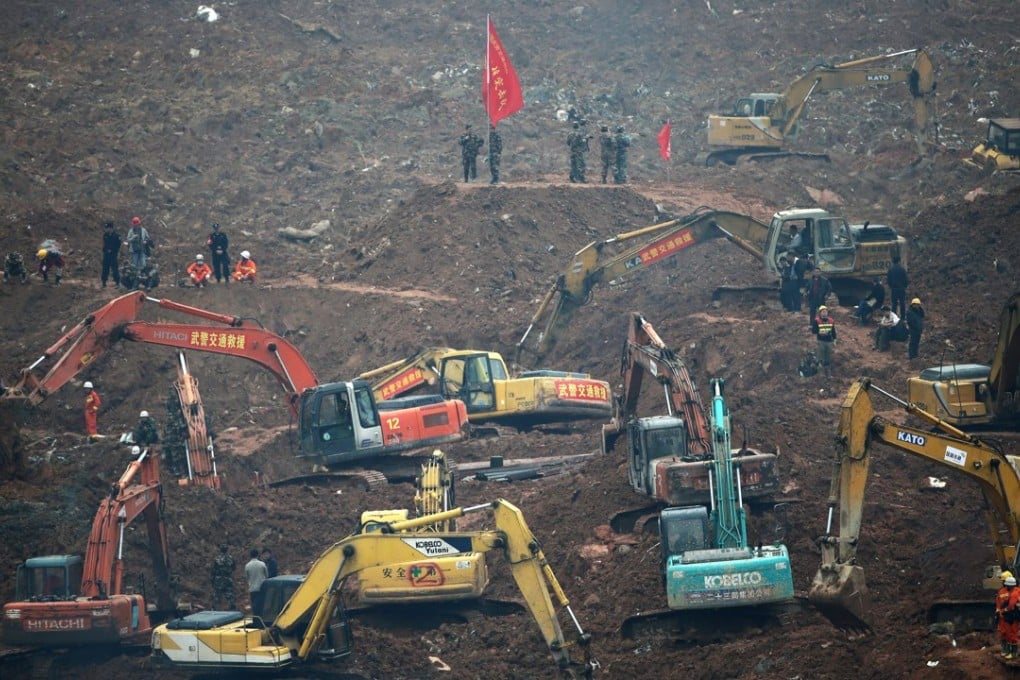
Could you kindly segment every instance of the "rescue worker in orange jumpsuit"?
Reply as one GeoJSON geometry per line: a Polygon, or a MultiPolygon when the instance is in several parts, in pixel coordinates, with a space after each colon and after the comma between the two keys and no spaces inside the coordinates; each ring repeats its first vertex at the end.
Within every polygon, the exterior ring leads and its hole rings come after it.
{"type": "Polygon", "coordinates": [[[212,269],[204,261],[204,255],[198,254],[195,261],[187,267],[187,271],[195,287],[205,287],[210,281],[212,274],[212,269]]]}
{"type": "Polygon", "coordinates": [[[102,402],[98,393],[95,389],[91,381],[86,381],[83,386],[87,391],[87,395],[85,401],[84,415],[86,434],[91,439],[99,437],[97,426],[97,415],[102,402]]]}
{"type": "Polygon", "coordinates": [[[996,594],[996,610],[997,630],[999,637],[1002,656],[1009,660],[1017,655],[1018,633],[1019,621],[1014,621],[1020,614],[1017,610],[1017,604],[1020,599],[1020,589],[1016,588],[1016,580],[1010,571],[1004,571],[1001,575],[1003,586],[996,594]]]}
{"type": "Polygon", "coordinates": [[[238,282],[246,282],[254,284],[256,278],[257,266],[251,256],[249,251],[245,250],[240,253],[240,259],[237,263],[233,275],[233,279],[238,282]]]}

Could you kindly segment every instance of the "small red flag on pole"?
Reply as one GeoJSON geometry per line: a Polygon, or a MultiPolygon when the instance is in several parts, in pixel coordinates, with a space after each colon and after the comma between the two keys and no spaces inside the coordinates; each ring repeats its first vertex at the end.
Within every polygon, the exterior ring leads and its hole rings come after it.
{"type": "Polygon", "coordinates": [[[671,156],[671,143],[670,139],[671,135],[671,126],[669,120],[667,120],[657,137],[660,155],[664,160],[669,161],[671,156]]]}
{"type": "Polygon", "coordinates": [[[520,110],[523,106],[522,92],[517,75],[501,43],[491,20],[487,16],[487,46],[482,88],[482,99],[492,125],[520,110]]]}

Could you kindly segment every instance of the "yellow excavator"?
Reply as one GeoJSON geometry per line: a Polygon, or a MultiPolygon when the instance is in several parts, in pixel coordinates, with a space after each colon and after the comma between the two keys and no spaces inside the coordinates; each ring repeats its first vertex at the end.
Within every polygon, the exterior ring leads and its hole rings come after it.
{"type": "Polygon", "coordinates": [[[201,612],[158,626],[153,632],[151,641],[154,657],[172,666],[205,669],[259,670],[280,669],[323,657],[334,658],[350,654],[349,634],[339,595],[344,581],[348,577],[382,565],[432,561],[445,556],[496,551],[501,552],[557,666],[563,675],[591,677],[597,662],[590,658],[590,635],[583,631],[535,536],[528,527],[520,510],[503,499],[489,503],[425,515],[414,519],[387,523],[375,531],[347,536],[324,551],[269,623],[260,618],[246,617],[240,612],[201,612]],[[495,529],[475,531],[416,531],[485,510],[493,514],[495,529]],[[564,612],[577,633],[568,639],[562,630],[559,618],[564,612]],[[572,647],[583,649],[584,661],[573,660],[569,654],[572,647]]]}
{"type": "Polygon", "coordinates": [[[783,93],[755,93],[738,100],[731,114],[709,115],[707,127],[710,152],[703,158],[706,165],[722,163],[733,165],[739,160],[765,160],[791,156],[828,160],[827,154],[786,151],[787,142],[796,137],[800,119],[811,95],[855,87],[883,86],[906,82],[914,103],[915,138],[919,154],[925,153],[929,134],[934,127],[934,95],[936,87],[933,65],[929,56],[923,49],[912,49],[859,59],[835,65],[819,65],[793,81],[783,93]],[[907,67],[889,66],[907,56],[914,56],[913,62],[907,67]]]}
{"type": "MultiPolygon", "coordinates": [[[[850,225],[845,218],[820,209],[790,209],[775,213],[768,224],[744,214],[701,207],[688,215],[592,242],[575,253],[570,263],[545,294],[516,347],[515,363],[519,365],[525,352],[539,359],[552,347],[561,331],[568,325],[574,311],[592,300],[594,288],[600,284],[615,281],[683,253],[688,248],[720,238],[726,239],[761,262],[768,274],[780,277],[779,258],[784,255],[813,256],[815,264],[830,281],[838,298],[846,304],[855,304],[871,287],[873,277],[884,276],[896,255],[907,266],[907,241],[891,227],[876,224],[850,225]],[[794,232],[800,237],[800,246],[794,246],[794,232]]],[[[728,289],[722,288],[716,291],[717,296],[728,289]]]]}
{"type": "MultiPolygon", "coordinates": [[[[852,385],[842,404],[838,429],[825,535],[818,539],[823,559],[809,592],[809,601],[839,627],[861,630],[868,627],[865,621],[867,591],[863,568],[855,562],[861,535],[866,483],[871,462],[872,444],[876,441],[898,451],[920,457],[972,478],[977,482],[985,499],[986,517],[997,562],[986,569],[983,585],[999,588],[998,575],[1002,569],[1015,567],[1020,536],[1020,481],[1016,456],[1006,454],[991,445],[960,430],[933,415],[878,388],[867,379],[860,379],[852,385]],[[876,415],[871,397],[873,391],[893,400],[907,411],[941,429],[938,433],[893,423],[876,415]],[[838,533],[833,534],[833,520],[838,514],[838,533]]],[[[957,631],[990,629],[991,623],[991,598],[977,601],[944,601],[934,603],[928,612],[929,623],[952,621],[957,631]]]]}
{"type": "Polygon", "coordinates": [[[612,412],[612,394],[608,382],[594,379],[588,374],[550,370],[534,370],[511,374],[501,354],[491,351],[463,350],[431,346],[409,357],[361,374],[359,378],[370,382],[381,409],[386,409],[389,403],[402,403],[402,397],[432,390],[447,399],[457,399],[466,403],[469,422],[502,424],[525,429],[541,425],[585,419],[606,419],[612,412]]]}
{"type": "MultiPolygon", "coordinates": [[[[436,556],[428,561],[417,557],[410,562],[388,563],[363,569],[357,575],[356,599],[359,605],[392,604],[416,604],[432,602],[450,602],[480,599],[489,582],[487,563],[483,552],[471,552],[436,556]]],[[[415,512],[418,517],[445,513],[455,506],[455,476],[443,451],[435,450],[430,459],[423,464],[421,474],[416,481],[415,512]]],[[[386,530],[393,522],[403,522],[409,519],[409,511],[405,509],[363,511],[361,517],[361,533],[370,533],[386,530]]],[[[406,530],[408,534],[436,533],[456,531],[455,518],[447,517],[440,521],[406,530]]]]}
{"type": "Polygon", "coordinates": [[[946,364],[924,369],[919,376],[908,379],[908,401],[963,430],[1020,429],[1020,293],[1014,293],[1005,304],[1000,314],[997,344],[991,364],[946,364]]]}
{"type": "Polygon", "coordinates": [[[988,173],[1001,172],[1013,173],[1020,172],[1020,118],[994,118],[988,120],[988,125],[986,139],[973,150],[970,158],[963,159],[964,163],[988,173]]]}

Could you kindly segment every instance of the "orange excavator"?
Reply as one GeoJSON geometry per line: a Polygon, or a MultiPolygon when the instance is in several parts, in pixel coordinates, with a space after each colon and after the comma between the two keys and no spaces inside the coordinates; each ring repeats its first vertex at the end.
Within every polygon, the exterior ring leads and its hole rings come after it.
{"type": "Polygon", "coordinates": [[[172,393],[167,405],[171,421],[184,427],[175,428],[175,434],[179,434],[180,442],[164,440],[164,452],[168,446],[176,446],[181,449],[179,459],[183,461],[183,477],[178,480],[178,484],[204,486],[214,489],[219,489],[222,483],[217,470],[213,438],[207,426],[207,420],[197,380],[191,373],[183,350],[179,351],[177,365],[178,376],[171,389],[172,393]]]}
{"type": "MultiPolygon", "coordinates": [[[[709,419],[700,395],[683,361],[664,343],[650,323],[639,312],[631,312],[628,319],[628,336],[623,345],[621,364],[623,387],[614,401],[614,415],[611,422],[603,426],[603,452],[607,454],[625,431],[628,441],[628,474],[632,487],[636,492],[655,499],[657,505],[617,513],[610,522],[616,531],[631,531],[638,519],[663,506],[709,504],[712,499],[711,463],[714,454],[709,419]],[[643,381],[646,373],[661,385],[666,398],[667,414],[637,418],[637,407],[643,381]]],[[[740,472],[743,497],[750,501],[767,498],[779,491],[777,454],[755,450],[745,445],[731,452],[733,462],[740,472]]]]}
{"type": "Polygon", "coordinates": [[[158,458],[146,450],[133,460],[102,502],[95,516],[84,559],[73,555],[53,555],[30,558],[17,568],[17,600],[3,606],[3,629],[5,643],[22,645],[57,646],[96,644],[134,644],[146,642],[153,626],[144,594],[124,593],[123,580],[125,531],[130,523],[141,515],[145,519],[156,582],[155,611],[170,616],[175,608],[169,578],[170,565],[168,541],[163,519],[163,500],[158,458]]]}
{"type": "Polygon", "coordinates": [[[287,401],[298,420],[299,454],[333,468],[370,461],[376,469],[394,454],[460,440],[468,435],[467,409],[463,401],[416,398],[414,402],[392,400],[376,404],[371,384],[363,380],[321,383],[296,346],[251,320],[209,311],[168,300],[148,297],[144,292],[133,292],[116,299],[85,317],[21,373],[20,380],[0,396],[0,400],[20,400],[37,405],[108,351],[115,342],[125,340],[226,355],[253,361],[271,372],[287,393],[287,401]],[[142,309],[147,303],[214,323],[180,323],[138,321],[142,309]],[[42,377],[36,370],[55,357],[59,357],[42,377]]]}

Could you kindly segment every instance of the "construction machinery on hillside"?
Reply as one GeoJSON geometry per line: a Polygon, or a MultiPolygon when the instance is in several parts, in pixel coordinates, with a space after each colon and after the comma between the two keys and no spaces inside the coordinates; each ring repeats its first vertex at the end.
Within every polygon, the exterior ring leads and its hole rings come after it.
{"type": "Polygon", "coordinates": [[[220,489],[221,479],[218,473],[215,455],[215,446],[198,386],[198,380],[191,374],[184,351],[177,351],[177,378],[171,386],[171,393],[167,403],[168,418],[165,429],[165,435],[161,443],[165,459],[177,462],[182,466],[179,484],[203,486],[214,489],[220,489]]]}
{"type": "Polygon", "coordinates": [[[775,213],[768,224],[744,214],[701,207],[688,215],[590,243],[576,253],[568,266],[544,295],[517,346],[515,363],[520,364],[523,353],[527,352],[540,359],[554,344],[575,310],[591,301],[595,287],[641,271],[649,266],[666,261],[693,246],[722,238],[729,241],[761,262],[766,273],[778,278],[780,274],[780,257],[788,252],[802,256],[813,255],[815,264],[830,281],[837,296],[844,304],[856,304],[871,287],[873,278],[885,275],[895,256],[907,266],[907,241],[891,227],[871,224],[850,225],[845,218],[820,209],[790,209],[775,213]],[[795,248],[791,227],[797,227],[801,245],[795,248]]]}
{"type": "Polygon", "coordinates": [[[608,383],[592,378],[589,374],[549,370],[534,370],[511,374],[502,356],[496,352],[432,347],[424,349],[412,356],[361,374],[358,378],[371,381],[376,399],[380,401],[430,390],[447,399],[458,399],[465,402],[469,421],[473,423],[492,423],[524,428],[583,419],[603,419],[611,413],[611,391],[608,383]]]}
{"type": "Polygon", "coordinates": [[[461,554],[501,552],[559,670],[591,675],[596,664],[590,659],[590,636],[583,631],[538,542],[527,525],[520,510],[502,499],[489,503],[388,523],[374,531],[358,533],[344,538],[323,552],[269,626],[260,619],[246,618],[239,612],[207,612],[178,619],[157,627],[152,634],[153,655],[174,666],[207,669],[278,669],[313,660],[321,647],[335,656],[344,651],[339,644],[347,627],[340,607],[340,591],[346,577],[383,565],[424,561],[461,554]],[[415,530],[483,511],[492,511],[496,529],[460,532],[415,530]],[[558,616],[565,611],[577,634],[569,639],[563,633],[558,616]],[[571,659],[570,648],[580,646],[585,656],[584,662],[571,659]]]}
{"type": "Polygon", "coordinates": [[[971,157],[963,159],[963,163],[988,173],[1000,172],[1011,173],[1020,172],[1020,118],[992,118],[987,121],[987,130],[986,139],[972,150],[971,157]]]}
{"type": "Polygon", "coordinates": [[[645,627],[692,629],[711,629],[723,619],[756,622],[774,615],[769,608],[793,602],[794,592],[791,567],[787,547],[780,542],[752,545],[748,540],[740,469],[732,457],[730,416],[723,395],[723,380],[712,379],[711,432],[712,460],[707,462],[711,490],[710,511],[703,505],[665,508],[659,516],[661,563],[669,611],[641,614],[625,619],[621,628],[625,637],[636,637],[645,627]],[[715,610],[728,610],[720,618],[715,610]],[[740,607],[740,613],[731,610],[740,607]]]}
{"type": "MultiPolygon", "coordinates": [[[[821,565],[813,580],[809,595],[810,602],[840,627],[866,629],[865,619],[867,592],[863,568],[857,561],[857,552],[861,543],[865,492],[875,442],[938,464],[947,470],[966,474],[978,483],[985,501],[985,510],[996,562],[986,570],[984,583],[997,589],[1001,584],[997,576],[1003,568],[1016,568],[1020,526],[1020,477],[1017,457],[1006,454],[989,444],[958,429],[915,405],[901,400],[874,385],[867,379],[860,379],[852,385],[843,401],[837,435],[825,534],[818,540],[822,554],[821,565]],[[937,427],[941,432],[923,430],[894,423],[876,415],[870,392],[879,393],[893,400],[910,413],[937,427]],[[838,516],[838,533],[833,533],[833,519],[838,516]]],[[[957,632],[991,628],[993,610],[990,597],[975,601],[943,601],[934,603],[927,614],[930,623],[951,621],[957,632]]]]}
{"type": "Polygon", "coordinates": [[[10,644],[53,647],[137,644],[146,640],[152,631],[152,616],[172,616],[175,606],[170,587],[170,556],[163,516],[163,500],[158,458],[145,449],[130,464],[100,504],[89,535],[84,559],[71,555],[51,555],[30,558],[18,567],[16,579],[16,600],[3,605],[3,640],[10,644]],[[147,600],[145,593],[128,593],[124,583],[124,551],[125,533],[133,520],[144,516],[156,582],[154,600],[147,600]]]}
{"type": "Polygon", "coordinates": [[[914,134],[919,154],[924,154],[934,127],[934,97],[936,86],[933,64],[924,49],[912,49],[859,59],[835,65],[819,65],[796,79],[781,93],[755,93],[739,99],[730,114],[709,115],[707,126],[707,141],[711,151],[703,158],[706,165],[721,163],[734,164],[740,160],[756,161],[787,157],[795,157],[828,160],[828,154],[787,151],[787,143],[796,137],[801,117],[811,96],[842,89],[907,83],[914,105],[914,134]],[[889,65],[908,56],[914,56],[908,68],[889,65]]]}
{"type": "MultiPolygon", "coordinates": [[[[650,323],[638,311],[628,314],[628,336],[624,343],[621,360],[622,391],[614,401],[614,416],[611,422],[603,426],[603,453],[609,453],[620,435],[626,432],[628,447],[628,477],[634,490],[657,501],[657,505],[616,513],[611,522],[614,530],[628,532],[634,529],[634,520],[666,505],[711,504],[713,468],[707,463],[715,459],[712,433],[701,396],[682,359],[664,343],[650,323]],[[646,373],[662,386],[667,408],[667,414],[645,417],[636,416],[643,379],[646,373]]],[[[758,451],[745,445],[731,452],[732,462],[740,471],[743,497],[748,500],[767,498],[779,491],[777,454],[758,451]]]]}
{"type": "Polygon", "coordinates": [[[168,300],[151,298],[142,292],[132,292],[116,299],[85,317],[21,373],[21,378],[0,397],[4,401],[18,400],[36,405],[90,365],[120,339],[131,341],[220,354],[250,360],[270,371],[286,391],[288,403],[298,420],[299,455],[316,459],[330,468],[370,462],[375,470],[384,470],[387,465],[405,467],[408,462],[395,454],[463,439],[468,433],[467,411],[463,401],[418,398],[412,406],[395,399],[378,405],[367,380],[321,383],[296,346],[251,320],[208,311],[168,300]],[[145,303],[216,323],[209,324],[138,321],[138,317],[145,303]],[[60,354],[44,376],[36,374],[39,366],[60,354]]]}
{"type": "Polygon", "coordinates": [[[919,376],[908,379],[908,401],[922,409],[962,429],[1020,429],[1020,293],[1014,293],[1007,301],[1000,314],[997,342],[991,364],[946,364],[924,369],[919,376]]]}

